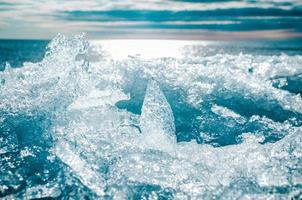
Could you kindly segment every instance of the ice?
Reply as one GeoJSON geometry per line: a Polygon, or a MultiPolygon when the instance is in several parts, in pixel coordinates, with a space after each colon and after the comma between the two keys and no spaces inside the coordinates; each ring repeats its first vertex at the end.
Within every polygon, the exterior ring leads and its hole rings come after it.
{"type": "MultiPolygon", "coordinates": [[[[240,184],[240,180],[244,179],[248,181],[254,182],[261,187],[285,187],[290,185],[290,177],[288,177],[288,167],[284,161],[280,166],[280,161],[288,156],[286,148],[280,148],[281,152],[275,153],[276,147],[284,145],[280,142],[272,145],[263,146],[255,141],[248,141],[240,145],[214,149],[214,147],[194,145],[194,143],[180,144],[176,147],[177,156],[173,156],[168,154],[158,152],[130,153],[125,154],[116,166],[114,166],[115,170],[122,171],[130,181],[152,184],[157,184],[166,187],[171,187],[183,192],[191,194],[201,195],[209,191],[214,192],[216,189],[219,193],[219,188],[223,187],[227,187],[233,184],[240,184]]],[[[241,192],[243,188],[237,188],[237,192],[241,192]]],[[[292,154],[293,161],[298,158],[292,154]]],[[[295,169],[296,173],[300,170],[295,169]]],[[[301,130],[295,130],[298,132],[301,130]]],[[[262,189],[256,189],[259,191],[262,189]]]]}
{"type": "Polygon", "coordinates": [[[83,198],[88,194],[93,194],[97,198],[112,197],[128,198],[141,197],[143,192],[155,198],[165,193],[176,199],[210,199],[289,198],[300,197],[302,180],[302,137],[301,123],[302,101],[300,95],[274,86],[274,78],[282,76],[293,76],[302,72],[301,63],[302,57],[282,55],[269,56],[242,54],[238,55],[224,54],[177,58],[140,59],[135,57],[116,61],[103,51],[93,53],[98,59],[90,59],[91,45],[81,36],[69,38],[59,34],[51,43],[44,59],[38,63],[25,63],[22,68],[15,69],[8,67],[0,75],[1,84],[0,89],[0,178],[0,190],[8,198],[26,197],[31,198],[57,197],[61,195],[72,195],[76,198],[83,198]],[[44,169],[53,170],[52,175],[40,182],[35,180],[45,176],[44,169]],[[25,166],[32,166],[33,173],[28,173],[25,166]],[[127,105],[123,108],[117,106],[122,102],[127,105]],[[189,126],[191,132],[185,132],[189,126]]]}
{"type": "Polygon", "coordinates": [[[61,192],[58,184],[54,183],[47,183],[44,185],[39,185],[31,187],[26,190],[24,195],[22,197],[23,199],[48,198],[59,198],[61,194],[61,192]]]}
{"type": "Polygon", "coordinates": [[[213,105],[211,108],[212,112],[213,112],[218,115],[222,115],[220,116],[227,118],[232,118],[238,122],[238,123],[242,124],[246,122],[246,119],[238,114],[234,112],[231,110],[227,109],[227,108],[216,105],[213,105]]]}
{"type": "Polygon", "coordinates": [[[100,196],[104,196],[104,189],[105,185],[104,182],[105,182],[103,177],[98,173],[90,168],[90,167],[86,161],[82,159],[72,151],[70,145],[69,147],[68,143],[64,143],[64,140],[56,145],[55,150],[56,155],[65,163],[69,166],[74,173],[76,173],[79,178],[83,184],[92,190],[98,195],[100,196]]]}
{"type": "Polygon", "coordinates": [[[142,132],[144,138],[144,142],[148,143],[159,148],[167,148],[172,145],[175,140],[175,131],[174,118],[172,110],[163,93],[159,87],[155,80],[151,79],[148,84],[141,112],[140,121],[140,128],[142,132]]]}
{"type": "Polygon", "coordinates": [[[38,109],[46,111],[64,107],[70,104],[74,98],[84,93],[89,87],[93,87],[93,85],[88,78],[88,74],[85,70],[83,61],[76,61],[76,57],[77,55],[86,51],[88,47],[86,42],[80,38],[84,36],[80,36],[70,39],[62,35],[58,35],[49,45],[49,49],[44,58],[40,63],[25,63],[22,68],[12,70],[9,68],[4,71],[0,76],[5,80],[5,84],[1,87],[0,98],[4,100],[0,102],[0,107],[2,111],[15,112],[29,112],[33,109],[38,109]]]}
{"type": "Polygon", "coordinates": [[[93,90],[86,96],[82,96],[77,99],[71,104],[69,105],[69,109],[77,109],[79,110],[87,108],[96,107],[104,107],[108,105],[114,106],[115,103],[121,100],[126,100],[130,98],[122,92],[118,90],[118,87],[113,95],[111,91],[115,89],[110,88],[111,89],[101,90],[93,90]]]}

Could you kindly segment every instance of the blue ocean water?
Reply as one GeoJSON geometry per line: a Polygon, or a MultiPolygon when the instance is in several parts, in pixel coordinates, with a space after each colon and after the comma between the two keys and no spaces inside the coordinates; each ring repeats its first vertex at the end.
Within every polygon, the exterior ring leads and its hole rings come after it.
{"type": "Polygon", "coordinates": [[[29,199],[42,198],[65,199],[259,199],[300,199],[302,194],[302,131],[302,101],[301,97],[302,69],[302,46],[300,41],[215,42],[197,41],[153,41],[143,40],[87,41],[84,36],[68,37],[59,35],[51,41],[0,40],[0,197],[6,199],[29,199]]]}

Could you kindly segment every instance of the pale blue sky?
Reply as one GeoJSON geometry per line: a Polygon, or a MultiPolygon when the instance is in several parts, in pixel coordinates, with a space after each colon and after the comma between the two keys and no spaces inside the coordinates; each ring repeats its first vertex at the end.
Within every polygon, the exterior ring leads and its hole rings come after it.
{"type": "Polygon", "coordinates": [[[71,0],[0,0],[0,38],[11,38],[46,39],[51,38],[59,32],[68,35],[73,35],[82,32],[86,32],[89,38],[96,39],[136,38],[153,39],[220,39],[224,40],[233,39],[269,39],[302,38],[302,0],[245,0],[241,1],[235,0],[216,0],[212,1],[208,0],[153,0],[149,1],[143,0],[132,1],[128,0],[116,0],[112,1],[104,0],[89,0],[85,1],[71,0]]]}

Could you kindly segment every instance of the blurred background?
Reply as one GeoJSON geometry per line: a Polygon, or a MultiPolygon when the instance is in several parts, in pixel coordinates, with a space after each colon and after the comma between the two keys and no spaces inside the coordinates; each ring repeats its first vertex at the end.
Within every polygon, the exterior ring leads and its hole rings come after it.
{"type": "Polygon", "coordinates": [[[12,67],[20,67],[25,62],[38,62],[44,57],[47,43],[59,33],[70,37],[84,32],[89,40],[102,43],[96,45],[103,46],[105,41],[110,41],[106,47],[114,57],[122,57],[138,54],[148,56],[169,56],[173,52],[178,51],[179,46],[175,40],[187,42],[192,41],[202,42],[196,50],[187,53],[202,56],[219,53],[237,54],[241,53],[274,54],[301,54],[302,48],[302,0],[214,0],[138,0],[134,1],[128,0],[89,0],[85,1],[73,0],[0,0],[0,72],[8,62],[12,67]],[[119,40],[113,44],[111,40],[119,40]],[[120,39],[125,40],[122,44],[120,39]]]}
{"type": "Polygon", "coordinates": [[[0,0],[0,38],[5,39],[48,39],[52,38],[59,32],[68,35],[73,35],[85,31],[90,39],[168,39],[191,40],[240,40],[263,39],[302,39],[302,0],[296,0],[185,0],[115,0],[111,1],[105,0],[89,0],[85,1],[73,0],[0,0]]]}

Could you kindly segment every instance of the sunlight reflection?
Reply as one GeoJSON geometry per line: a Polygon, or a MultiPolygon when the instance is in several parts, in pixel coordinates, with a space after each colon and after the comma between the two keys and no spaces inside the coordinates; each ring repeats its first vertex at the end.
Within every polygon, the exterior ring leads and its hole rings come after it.
{"type": "Polygon", "coordinates": [[[171,57],[178,58],[183,56],[181,50],[181,48],[187,45],[195,45],[193,44],[205,45],[210,42],[200,41],[189,41],[167,40],[107,40],[103,41],[94,41],[93,43],[97,45],[101,45],[104,49],[107,52],[111,55],[113,59],[124,59],[133,56],[138,56],[144,58],[151,59],[149,58],[171,57]]]}

